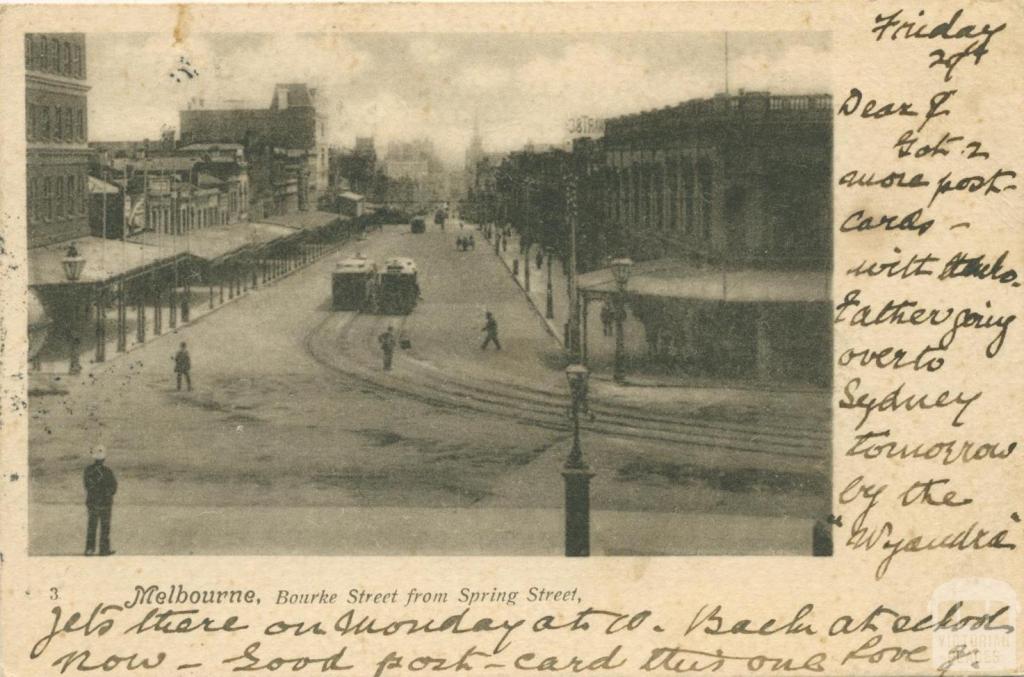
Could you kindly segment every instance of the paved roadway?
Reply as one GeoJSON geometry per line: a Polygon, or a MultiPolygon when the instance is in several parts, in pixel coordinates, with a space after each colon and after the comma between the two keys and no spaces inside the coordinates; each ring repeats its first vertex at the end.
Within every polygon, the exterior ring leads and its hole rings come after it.
{"type": "MultiPolygon", "coordinates": [[[[458,392],[432,398],[406,392],[413,387],[441,390],[437,381],[420,378],[430,370],[455,389],[477,375],[515,373],[517,380],[564,398],[555,345],[500,265],[480,245],[476,252],[455,252],[453,231],[414,236],[395,226],[351,247],[372,255],[410,255],[420,263],[424,301],[408,322],[414,350],[399,356],[392,386],[380,381],[371,344],[381,318],[359,318],[329,311],[329,274],[335,260],[324,261],[218,310],[177,334],[168,334],[123,357],[51,386],[38,383],[30,404],[30,548],[36,554],[78,554],[84,526],[81,480],[89,443],[103,441],[119,480],[114,537],[119,553],[215,554],[277,552],[328,554],[456,552],[556,554],[560,549],[561,463],[569,447],[563,419],[544,410],[548,425],[538,425],[537,414],[508,416],[509,398],[487,404],[488,395],[458,392]],[[195,393],[174,391],[171,356],[179,340],[188,340],[193,357],[195,393]],[[504,350],[500,354],[478,350],[485,306],[500,318],[504,350]],[[332,331],[337,349],[324,350],[332,331]]],[[[819,459],[801,458],[757,462],[748,454],[709,453],[704,445],[659,442],[620,431],[585,433],[587,456],[598,473],[594,483],[595,553],[806,552],[811,517],[827,511],[828,487],[819,459]]]]}

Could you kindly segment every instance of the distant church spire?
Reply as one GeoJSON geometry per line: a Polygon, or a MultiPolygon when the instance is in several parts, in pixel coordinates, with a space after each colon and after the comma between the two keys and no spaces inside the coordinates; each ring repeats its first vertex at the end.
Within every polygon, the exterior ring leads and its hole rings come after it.
{"type": "Polygon", "coordinates": [[[480,122],[479,109],[475,110],[473,124],[473,135],[465,155],[465,166],[468,172],[474,172],[477,163],[483,156],[483,144],[480,129],[480,122]]]}

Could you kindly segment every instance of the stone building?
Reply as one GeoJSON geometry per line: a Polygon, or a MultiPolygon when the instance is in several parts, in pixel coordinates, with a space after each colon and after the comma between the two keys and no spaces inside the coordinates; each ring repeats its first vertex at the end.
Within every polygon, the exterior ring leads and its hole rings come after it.
{"type": "Polygon", "coordinates": [[[89,234],[87,178],[90,152],[86,142],[88,130],[85,38],[84,34],[25,34],[26,98],[27,186],[28,246],[32,247],[65,241],[89,234]]]}
{"type": "MultiPolygon", "coordinates": [[[[637,262],[628,286],[631,314],[645,326],[647,355],[637,359],[698,375],[828,382],[831,361],[830,278],[832,254],[832,109],[830,96],[778,96],[763,92],[740,92],[608,120],[596,151],[603,159],[603,166],[587,165],[604,190],[604,231],[598,230],[592,239],[608,248],[607,256],[629,255],[637,262]]],[[[585,300],[606,300],[616,292],[608,269],[581,275],[580,290],[585,300]]],[[[591,227],[600,229],[601,218],[591,218],[591,227]]]]}
{"type": "Polygon", "coordinates": [[[830,96],[777,96],[764,92],[742,92],[737,96],[720,95],[710,99],[688,101],[676,106],[608,120],[602,142],[609,174],[607,217],[622,232],[630,254],[638,260],[660,257],[696,257],[703,260],[820,268],[831,258],[831,161],[832,133],[830,96]]]}

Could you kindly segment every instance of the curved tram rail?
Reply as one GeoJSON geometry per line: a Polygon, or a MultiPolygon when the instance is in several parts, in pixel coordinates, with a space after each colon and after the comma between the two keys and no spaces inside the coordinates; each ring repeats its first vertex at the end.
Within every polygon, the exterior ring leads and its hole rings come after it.
{"type": "MultiPolygon", "coordinates": [[[[473,382],[452,379],[426,368],[416,369],[414,378],[393,373],[385,375],[371,365],[377,365],[376,336],[391,324],[401,337],[408,316],[397,316],[332,314],[306,337],[306,350],[321,365],[383,392],[450,409],[468,409],[554,430],[568,431],[567,396],[512,383],[491,381],[473,382]]],[[[776,423],[750,423],[700,418],[686,414],[670,417],[653,414],[640,407],[625,405],[611,406],[595,399],[589,406],[595,417],[584,425],[588,431],[618,437],[631,438],[746,454],[769,455],[781,462],[790,458],[801,471],[825,470],[830,454],[830,434],[826,426],[814,427],[776,423]]]]}

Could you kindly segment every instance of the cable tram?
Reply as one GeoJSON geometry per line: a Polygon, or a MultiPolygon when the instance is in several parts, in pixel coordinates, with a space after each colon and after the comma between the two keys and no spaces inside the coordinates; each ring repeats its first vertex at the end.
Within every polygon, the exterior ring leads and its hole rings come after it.
{"type": "Polygon", "coordinates": [[[364,257],[359,256],[341,260],[332,275],[332,310],[365,310],[370,308],[373,288],[376,283],[377,271],[377,266],[375,262],[364,257]]]}
{"type": "Polygon", "coordinates": [[[417,271],[415,263],[411,258],[397,257],[386,261],[382,270],[379,275],[378,308],[379,313],[389,315],[402,315],[411,313],[419,299],[420,291],[417,278],[417,271]]]}

